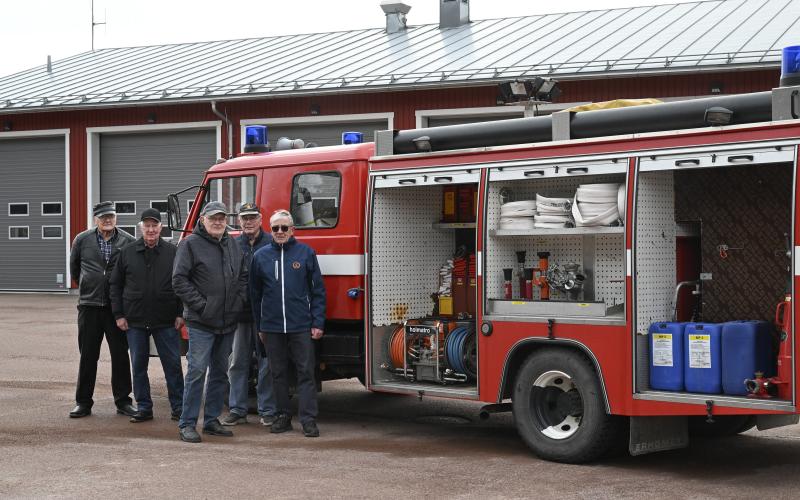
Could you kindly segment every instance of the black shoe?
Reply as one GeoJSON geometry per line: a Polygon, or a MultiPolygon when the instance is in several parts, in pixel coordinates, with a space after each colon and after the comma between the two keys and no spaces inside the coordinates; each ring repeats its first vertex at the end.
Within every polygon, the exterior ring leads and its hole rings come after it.
{"type": "Polygon", "coordinates": [[[223,427],[217,419],[215,419],[205,426],[204,425],[203,432],[205,434],[214,435],[218,436],[231,437],[233,436],[233,432],[223,427]]]}
{"type": "Polygon", "coordinates": [[[118,406],[116,412],[120,415],[124,415],[129,417],[133,417],[137,413],[137,409],[128,403],[121,406],[118,406]]]}
{"type": "Polygon", "coordinates": [[[138,423],[147,421],[153,419],[153,415],[152,412],[138,411],[130,418],[130,422],[134,423],[138,423]]]}
{"type": "Polygon", "coordinates": [[[91,415],[91,407],[84,405],[78,404],[70,411],[69,416],[71,418],[79,418],[91,415]]]}
{"type": "Polygon", "coordinates": [[[281,433],[289,431],[293,429],[290,416],[285,414],[279,414],[276,418],[271,427],[270,432],[273,433],[281,433]]]}
{"type": "Polygon", "coordinates": [[[314,420],[312,420],[302,424],[303,433],[305,437],[319,437],[320,433],[318,428],[314,420]]]}
{"type": "Polygon", "coordinates": [[[171,414],[171,420],[175,421],[179,421],[181,416],[182,411],[172,411],[171,414]]]}
{"type": "Polygon", "coordinates": [[[180,439],[185,442],[193,443],[197,443],[201,442],[201,438],[194,427],[187,426],[179,429],[180,439]]]}

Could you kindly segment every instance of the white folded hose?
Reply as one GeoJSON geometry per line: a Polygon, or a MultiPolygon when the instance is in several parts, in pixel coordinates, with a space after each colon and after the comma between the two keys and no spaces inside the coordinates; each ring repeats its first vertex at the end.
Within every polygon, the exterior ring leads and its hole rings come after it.
{"type": "Polygon", "coordinates": [[[614,183],[610,184],[591,184],[579,185],[576,191],[575,200],[572,206],[572,213],[577,227],[592,227],[613,225],[619,218],[618,199],[620,184],[614,183]]]}
{"type": "Polygon", "coordinates": [[[498,228],[502,230],[523,230],[532,229],[535,227],[534,223],[534,219],[531,217],[511,217],[509,218],[501,218],[499,224],[498,228]]]}
{"type": "Polygon", "coordinates": [[[627,197],[624,184],[620,184],[618,189],[617,196],[617,206],[619,218],[624,221],[625,215],[626,201],[627,197]]]}

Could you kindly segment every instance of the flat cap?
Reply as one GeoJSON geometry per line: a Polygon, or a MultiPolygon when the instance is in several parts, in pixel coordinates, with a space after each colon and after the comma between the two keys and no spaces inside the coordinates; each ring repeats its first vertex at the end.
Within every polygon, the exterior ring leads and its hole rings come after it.
{"type": "Polygon", "coordinates": [[[203,208],[201,212],[201,216],[210,216],[215,215],[221,213],[227,214],[227,208],[225,204],[221,202],[217,201],[213,201],[206,204],[203,208]]]}
{"type": "Polygon", "coordinates": [[[108,214],[116,214],[114,202],[110,201],[104,201],[96,204],[93,208],[93,216],[98,217],[108,214]]]}
{"type": "Polygon", "coordinates": [[[160,213],[157,209],[153,208],[146,208],[142,213],[140,219],[142,222],[146,219],[152,219],[158,222],[162,222],[160,213]]]}
{"type": "Polygon", "coordinates": [[[251,215],[259,215],[260,213],[258,206],[253,203],[248,202],[241,205],[238,215],[240,216],[251,215]]]}

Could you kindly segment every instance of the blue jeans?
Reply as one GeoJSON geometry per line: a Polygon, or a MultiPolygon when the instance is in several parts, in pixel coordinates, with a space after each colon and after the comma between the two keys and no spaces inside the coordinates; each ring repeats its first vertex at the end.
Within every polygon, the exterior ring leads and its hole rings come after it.
{"type": "Polygon", "coordinates": [[[188,326],[189,342],[187,357],[188,367],[185,379],[185,387],[182,414],[179,423],[180,428],[189,426],[196,427],[203,395],[203,390],[206,380],[206,373],[208,370],[208,378],[205,393],[204,418],[204,427],[219,416],[223,408],[225,394],[228,388],[227,367],[232,345],[234,334],[216,334],[197,329],[188,326]]]}
{"type": "Polygon", "coordinates": [[[149,338],[152,334],[165,376],[171,409],[172,413],[180,413],[182,408],[184,384],[180,356],[180,333],[174,328],[149,329],[131,327],[126,334],[129,346],[133,372],[133,390],[139,412],[152,413],[152,403],[148,373],[149,357],[149,338]]]}
{"type": "MultiPolygon", "coordinates": [[[[228,372],[230,383],[229,406],[231,412],[244,417],[248,412],[248,386],[251,361],[253,354],[256,350],[256,342],[261,342],[258,338],[254,323],[250,322],[246,323],[240,322],[234,336],[230,366],[228,372]]],[[[276,405],[274,397],[272,376],[268,359],[258,356],[258,370],[256,391],[257,397],[257,409],[260,416],[271,416],[276,414],[276,405]]]]}
{"type": "Polygon", "coordinates": [[[291,358],[296,370],[296,390],[299,397],[299,417],[301,423],[313,421],[317,418],[318,410],[316,385],[314,380],[315,360],[315,348],[309,331],[300,333],[266,333],[266,347],[272,370],[274,387],[276,396],[278,413],[291,415],[289,396],[288,362],[291,358]]]}

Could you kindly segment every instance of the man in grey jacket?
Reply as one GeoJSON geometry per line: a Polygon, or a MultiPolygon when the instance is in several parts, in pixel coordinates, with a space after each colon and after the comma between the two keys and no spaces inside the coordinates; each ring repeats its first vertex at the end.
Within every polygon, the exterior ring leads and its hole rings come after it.
{"type": "Polygon", "coordinates": [[[203,433],[212,435],[233,436],[232,432],[223,427],[218,419],[222,409],[228,385],[227,370],[234,334],[247,297],[247,271],[241,250],[237,242],[228,235],[226,220],[227,208],[222,202],[209,202],[202,209],[199,223],[193,232],[179,244],[174,265],[172,279],[174,291],[184,304],[184,315],[189,333],[188,368],[185,376],[183,406],[179,424],[181,440],[194,443],[202,441],[196,428],[207,370],[208,380],[205,395],[203,433]]]}
{"type": "Polygon", "coordinates": [[[135,240],[132,236],[116,228],[116,215],[114,202],[106,201],[95,205],[93,211],[95,227],[78,234],[73,242],[70,258],[71,275],[79,282],[78,329],[78,343],[80,354],[80,361],[76,394],[76,405],[69,415],[72,419],[91,415],[99,354],[104,334],[110,351],[112,371],[111,383],[117,414],[131,416],[137,411],[131,404],[131,376],[127,342],[124,333],[119,330],[112,313],[109,292],[109,278],[121,248],[135,240]]]}

